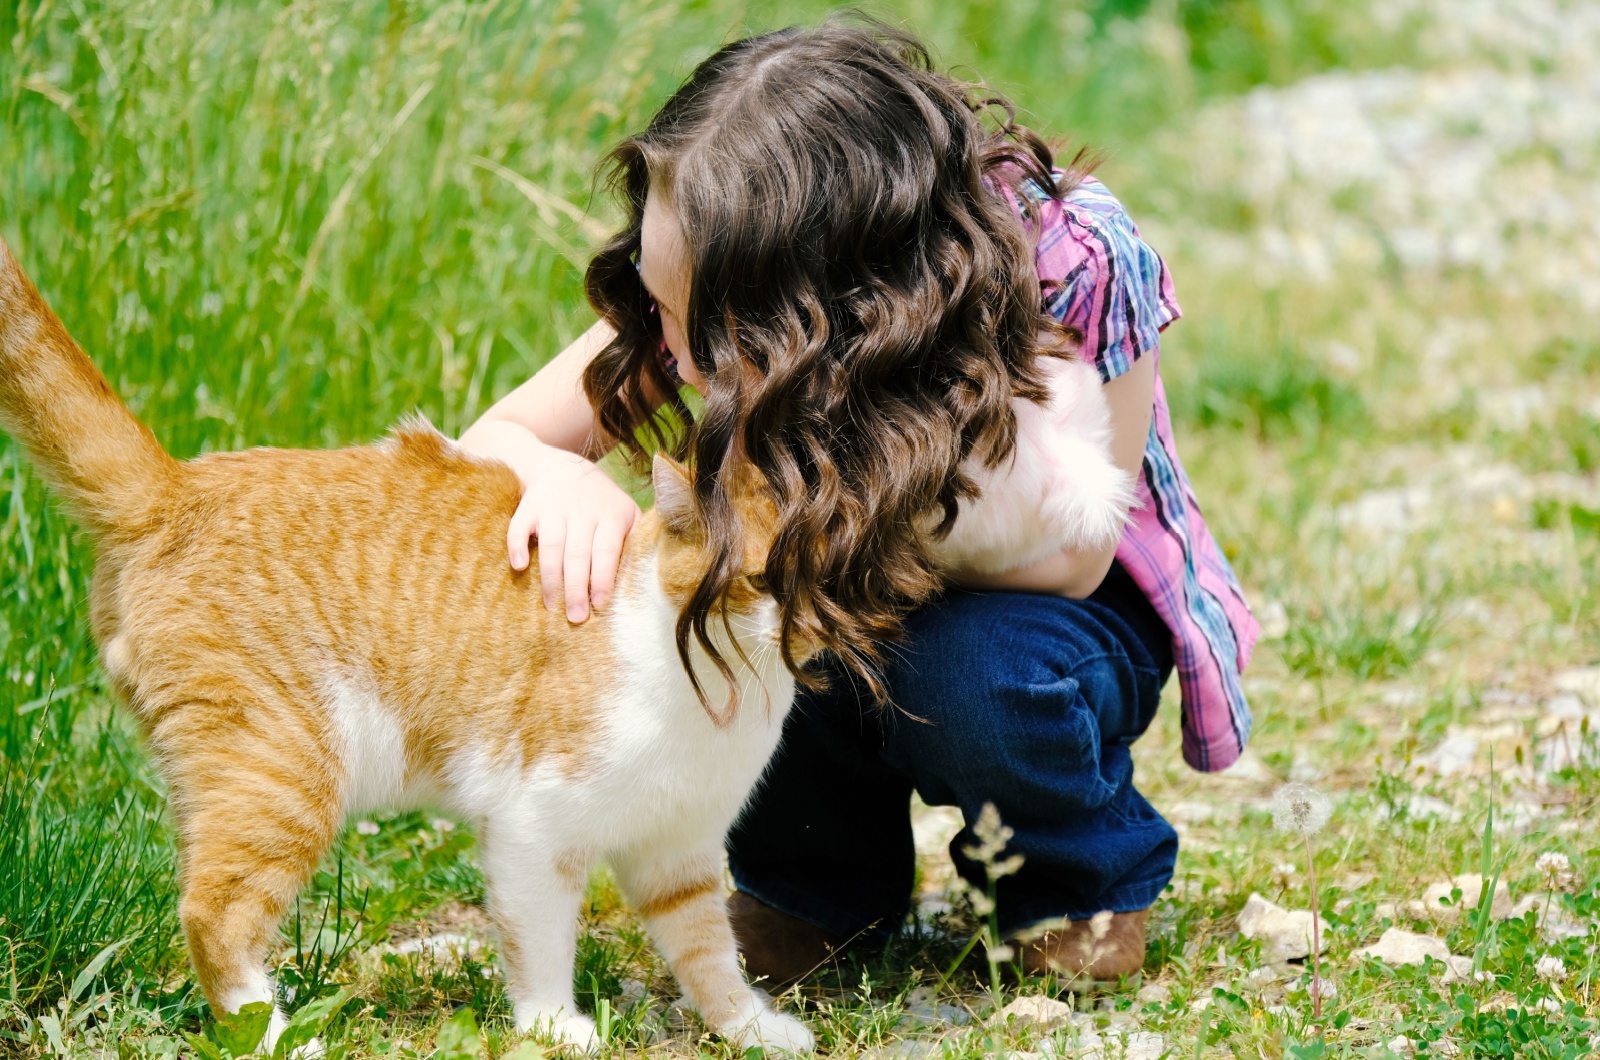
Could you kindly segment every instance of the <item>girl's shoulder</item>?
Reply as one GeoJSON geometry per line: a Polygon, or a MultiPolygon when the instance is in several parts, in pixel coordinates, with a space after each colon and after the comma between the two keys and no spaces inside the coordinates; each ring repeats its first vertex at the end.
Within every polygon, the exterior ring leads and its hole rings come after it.
{"type": "MultiPolygon", "coordinates": [[[[1046,311],[1084,336],[1084,345],[1108,380],[1123,373],[1141,356],[1157,348],[1159,333],[1181,315],[1169,270],[1159,255],[1144,241],[1125,207],[1100,180],[1084,175],[1062,195],[1027,179],[1014,187],[1015,202],[1035,240],[1035,260],[1046,311]]],[[[1068,174],[1056,171],[1057,180],[1066,183],[1068,174]]]]}
{"type": "Polygon", "coordinates": [[[1025,216],[1031,215],[1029,226],[1035,232],[1040,252],[1046,253],[1058,242],[1065,240],[1087,252],[1094,250],[1114,255],[1136,250],[1135,244],[1143,244],[1138,229],[1122,202],[1097,178],[1088,175],[1078,176],[1056,169],[1054,175],[1059,183],[1069,189],[1064,194],[1042,187],[1030,177],[1015,187],[1016,204],[1025,216]]]}
{"type": "Polygon", "coordinates": [[[1059,187],[1068,187],[1064,195],[1054,189],[1047,189],[1032,177],[1025,177],[1014,185],[1014,192],[1021,201],[1030,202],[1040,209],[1050,204],[1059,204],[1069,211],[1084,213],[1087,221],[1100,217],[1127,216],[1123,205],[1096,176],[1085,174],[1076,174],[1056,168],[1052,173],[1059,187]]]}

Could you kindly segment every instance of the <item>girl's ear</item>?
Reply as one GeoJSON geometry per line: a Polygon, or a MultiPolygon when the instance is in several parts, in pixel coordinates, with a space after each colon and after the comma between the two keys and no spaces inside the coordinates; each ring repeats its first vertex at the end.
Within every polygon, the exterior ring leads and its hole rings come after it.
{"type": "Polygon", "coordinates": [[[657,512],[670,532],[682,535],[692,530],[695,524],[693,489],[688,470],[663,452],[658,451],[654,456],[652,468],[652,481],[655,492],[657,512]]]}

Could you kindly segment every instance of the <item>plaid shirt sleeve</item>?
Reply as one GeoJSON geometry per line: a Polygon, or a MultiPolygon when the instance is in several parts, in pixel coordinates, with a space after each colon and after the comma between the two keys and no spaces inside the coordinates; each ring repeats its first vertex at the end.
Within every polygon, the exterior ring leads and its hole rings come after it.
{"type": "Polygon", "coordinates": [[[1158,348],[1160,331],[1182,314],[1174,295],[1171,274],[1158,254],[1143,241],[1124,207],[1097,181],[1087,177],[1066,202],[1039,200],[1041,222],[1036,259],[1048,313],[1082,335],[1084,354],[1092,357],[1105,382],[1127,372],[1137,359],[1158,348]]]}

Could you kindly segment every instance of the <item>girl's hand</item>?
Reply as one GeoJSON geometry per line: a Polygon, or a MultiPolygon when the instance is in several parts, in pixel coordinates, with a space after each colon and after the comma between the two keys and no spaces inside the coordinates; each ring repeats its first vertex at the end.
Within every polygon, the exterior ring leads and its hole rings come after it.
{"type": "Polygon", "coordinates": [[[504,461],[517,473],[525,491],[507,529],[507,549],[512,568],[526,570],[530,561],[530,539],[537,539],[541,586],[545,606],[554,608],[564,600],[568,620],[577,624],[587,619],[591,608],[603,608],[613,592],[624,541],[641,512],[637,503],[594,463],[577,454],[546,445],[524,427],[506,421],[480,422],[462,436],[461,444],[474,453],[504,461]]]}

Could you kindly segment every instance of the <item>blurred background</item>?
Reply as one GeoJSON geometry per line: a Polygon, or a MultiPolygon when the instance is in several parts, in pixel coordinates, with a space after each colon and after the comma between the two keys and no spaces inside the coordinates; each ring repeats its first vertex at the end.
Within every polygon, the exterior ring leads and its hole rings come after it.
{"type": "MultiPolygon", "coordinates": [[[[1258,731],[1245,762],[1218,778],[1188,772],[1179,760],[1176,697],[1137,754],[1145,785],[1185,836],[1179,878],[1158,910],[1146,978],[1166,990],[1129,1004],[1163,1034],[1256,1043],[1270,1056],[1298,1034],[1290,986],[1239,987],[1252,963],[1233,919],[1252,889],[1298,904],[1307,894],[1266,814],[1271,787],[1290,777],[1325,789],[1339,806],[1325,851],[1334,953],[1342,957],[1397,922],[1438,931],[1458,954],[1485,947],[1484,926],[1406,907],[1442,878],[1498,863],[1517,894],[1539,890],[1536,854],[1562,851],[1584,891],[1593,884],[1600,686],[1596,559],[1600,506],[1600,3],[1583,0],[909,0],[866,8],[923,34],[942,64],[1011,95],[1027,122],[1054,140],[1104,152],[1100,173],[1172,268],[1185,317],[1166,333],[1162,363],[1181,448],[1209,523],[1235,564],[1267,634],[1247,677],[1258,731]]],[[[67,0],[0,3],[0,232],[116,389],[177,456],[257,445],[327,446],[369,441],[414,408],[452,435],[592,322],[580,284],[587,251],[617,218],[591,185],[597,155],[642,123],[698,60],[735,35],[821,18],[831,5],[720,0],[67,0]]],[[[0,1049],[170,1054],[201,1013],[176,929],[172,842],[157,781],[126,718],[112,710],[83,620],[90,557],[15,447],[0,445],[0,1049]]],[[[318,878],[286,940],[279,979],[306,999],[358,981],[374,1027],[399,1012],[425,1023],[447,1000],[496,1019],[504,1004],[490,981],[414,963],[404,926],[445,910],[470,927],[480,886],[465,830],[415,816],[368,822],[318,878]]],[[[1593,906],[1567,906],[1576,933],[1485,951],[1508,970],[1475,988],[1475,1005],[1546,990],[1532,1037],[1574,1043],[1595,1030],[1593,906]],[[1564,952],[1575,976],[1551,993],[1532,962],[1564,952]]],[[[1399,1027],[1460,1027],[1448,989],[1351,972],[1337,1041],[1365,1049],[1399,1027]]],[[[615,994],[630,973],[627,919],[601,886],[584,950],[591,1002],[615,994]]],[[[922,814],[924,907],[943,910],[948,815],[922,814]]],[[[828,1033],[837,1051],[873,1045],[843,1022],[828,1033]]]]}

